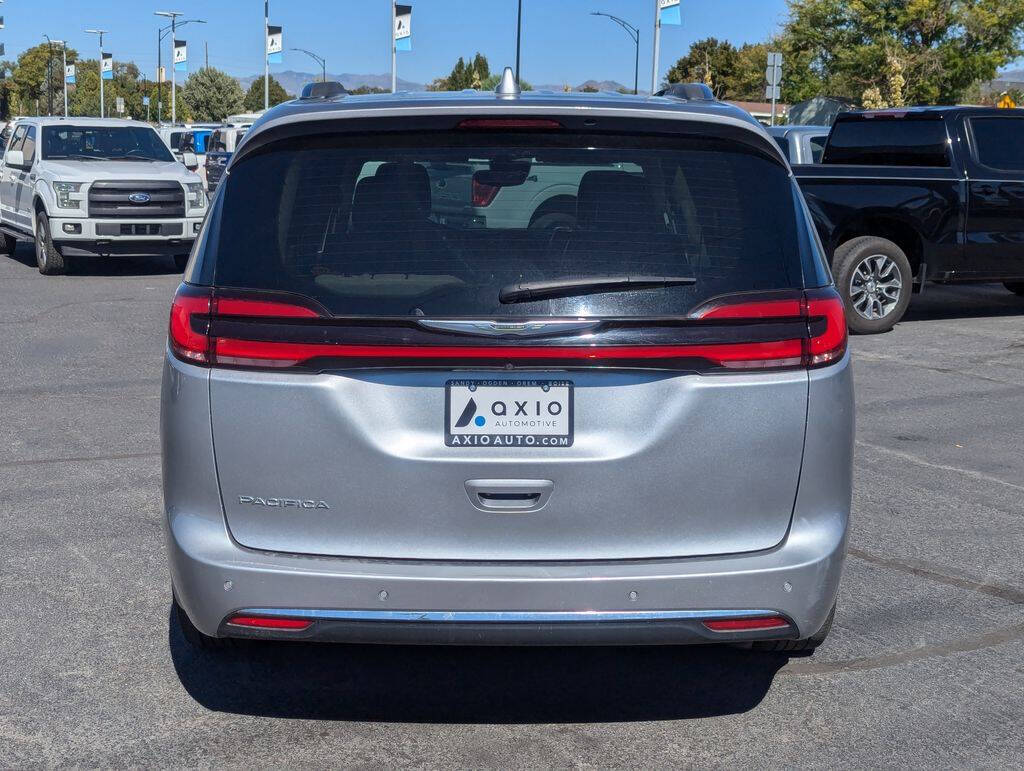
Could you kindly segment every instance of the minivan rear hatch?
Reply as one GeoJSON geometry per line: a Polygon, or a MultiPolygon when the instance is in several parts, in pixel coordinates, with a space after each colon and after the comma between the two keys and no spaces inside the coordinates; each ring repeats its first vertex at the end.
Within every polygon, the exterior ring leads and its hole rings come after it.
{"type": "Polygon", "coordinates": [[[372,558],[451,560],[592,560],[676,557],[764,550],[780,543],[788,529],[801,466],[812,338],[836,320],[823,321],[803,286],[798,203],[787,170],[767,141],[748,129],[740,140],[704,123],[672,121],[640,131],[596,131],[558,117],[549,121],[475,121],[438,130],[335,133],[269,142],[235,161],[210,221],[205,272],[213,287],[182,290],[194,310],[181,321],[213,365],[210,392],[216,462],[228,526],[237,542],[257,550],[372,558]],[[516,206],[516,190],[540,162],[573,180],[576,218],[559,227],[538,229],[478,226],[437,215],[453,170],[471,168],[481,183],[503,187],[503,206],[516,206]]]}

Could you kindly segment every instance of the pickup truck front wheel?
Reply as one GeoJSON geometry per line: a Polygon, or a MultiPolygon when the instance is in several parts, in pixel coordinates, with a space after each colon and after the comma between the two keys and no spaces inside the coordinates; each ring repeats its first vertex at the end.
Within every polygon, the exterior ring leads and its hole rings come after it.
{"type": "Polygon", "coordinates": [[[905,254],[895,243],[879,237],[864,236],[849,240],[837,249],[833,266],[837,287],[844,301],[848,326],[851,332],[859,334],[873,334],[889,331],[903,317],[910,303],[913,279],[910,264],[905,254]]]}
{"type": "Polygon", "coordinates": [[[37,265],[40,273],[44,275],[58,275],[64,273],[66,268],[64,257],[53,242],[47,215],[41,211],[37,216],[35,239],[35,246],[37,265]]]}

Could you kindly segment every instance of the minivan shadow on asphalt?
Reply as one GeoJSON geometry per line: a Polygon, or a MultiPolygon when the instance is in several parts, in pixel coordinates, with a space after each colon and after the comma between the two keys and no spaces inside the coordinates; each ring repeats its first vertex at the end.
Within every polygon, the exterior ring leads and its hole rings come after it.
{"type": "Polygon", "coordinates": [[[186,644],[172,612],[169,630],[170,654],[179,679],[190,696],[209,710],[267,717],[359,721],[454,723],[563,723],[685,719],[747,712],[762,701],[779,669],[788,661],[787,655],[746,651],[722,646],[609,648],[605,647],[548,647],[492,648],[338,645],[307,643],[248,643],[222,651],[202,652],[186,644]]]}

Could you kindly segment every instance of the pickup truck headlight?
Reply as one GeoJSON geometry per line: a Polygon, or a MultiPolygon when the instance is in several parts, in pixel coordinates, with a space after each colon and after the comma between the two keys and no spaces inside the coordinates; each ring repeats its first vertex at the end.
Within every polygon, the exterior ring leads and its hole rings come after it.
{"type": "Polygon", "coordinates": [[[67,209],[81,209],[81,199],[77,195],[85,183],[63,182],[52,182],[52,186],[56,196],[57,204],[58,208],[67,209]]]}
{"type": "Polygon", "coordinates": [[[204,209],[206,205],[206,197],[202,183],[185,183],[188,207],[190,209],[204,209]]]}

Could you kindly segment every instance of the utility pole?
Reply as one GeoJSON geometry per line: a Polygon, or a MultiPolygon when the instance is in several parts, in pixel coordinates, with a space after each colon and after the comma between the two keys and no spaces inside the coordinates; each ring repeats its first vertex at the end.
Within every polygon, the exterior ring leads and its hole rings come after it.
{"type": "Polygon", "coordinates": [[[99,47],[100,59],[99,63],[100,73],[100,118],[104,118],[104,99],[103,64],[103,35],[109,31],[96,29],[89,29],[84,32],[91,34],[97,34],[99,39],[99,47]]]}
{"type": "Polygon", "coordinates": [[[392,77],[391,92],[394,93],[397,91],[397,72],[396,68],[397,62],[397,44],[395,36],[395,30],[397,10],[396,0],[391,0],[391,7],[392,12],[391,17],[391,54],[392,60],[391,73],[392,77]]]}
{"type": "Polygon", "coordinates": [[[205,68],[208,69],[209,67],[208,43],[209,41],[204,41],[205,59],[205,68]]]}

